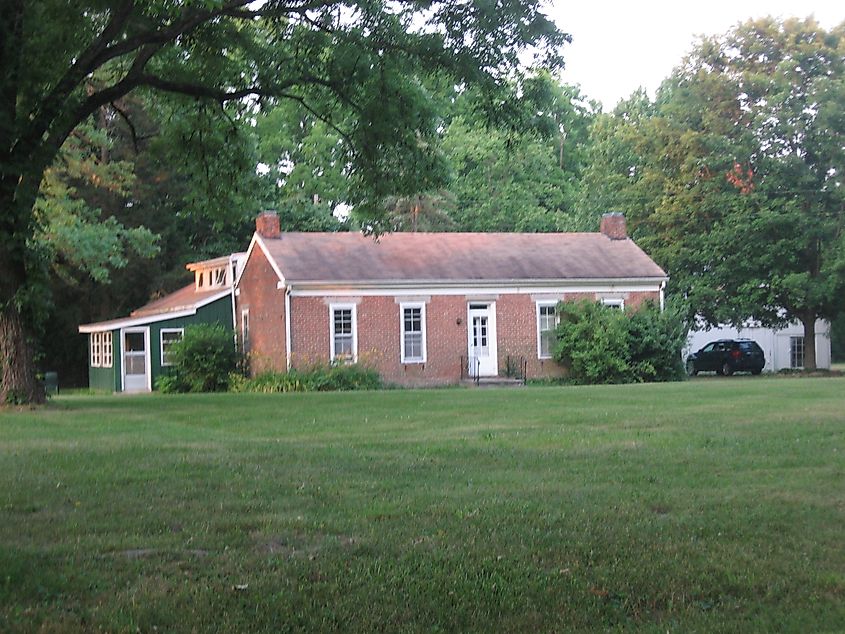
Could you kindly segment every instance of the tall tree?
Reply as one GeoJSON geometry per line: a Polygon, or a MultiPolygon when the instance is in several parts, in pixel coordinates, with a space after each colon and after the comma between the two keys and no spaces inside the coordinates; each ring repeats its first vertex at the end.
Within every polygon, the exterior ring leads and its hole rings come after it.
{"type": "Polygon", "coordinates": [[[436,134],[430,105],[414,76],[427,69],[447,69],[457,81],[497,88],[517,72],[526,53],[532,53],[536,63],[555,68],[560,62],[558,48],[567,38],[541,13],[538,0],[502,0],[494,6],[483,2],[345,2],[330,0],[268,0],[260,5],[246,0],[153,0],[141,3],[130,0],[0,0],[0,209],[0,356],[3,360],[0,400],[37,400],[29,326],[41,305],[32,290],[47,275],[44,261],[32,246],[38,226],[34,208],[43,175],[72,131],[104,106],[136,90],[184,95],[208,103],[238,102],[244,115],[262,99],[294,100],[343,133],[348,151],[349,174],[361,207],[386,195],[417,192],[434,164],[428,140],[436,134]]]}
{"type": "Polygon", "coordinates": [[[547,73],[539,73],[527,79],[522,88],[524,96],[514,120],[492,127],[480,115],[477,94],[471,90],[457,96],[453,116],[444,133],[443,149],[451,171],[450,190],[456,200],[452,214],[457,229],[468,231],[569,231],[581,229],[584,223],[574,214],[581,173],[586,163],[586,148],[589,142],[589,126],[599,106],[584,98],[576,87],[561,85],[547,73]]]}
{"type": "Polygon", "coordinates": [[[596,185],[604,173],[617,189],[586,190],[585,205],[594,212],[601,206],[627,206],[635,232],[670,271],[674,290],[688,297],[692,309],[711,323],[755,319],[772,326],[795,320],[804,324],[806,346],[805,367],[815,368],[815,319],[833,317],[842,309],[845,294],[845,189],[842,185],[845,155],[845,23],[827,32],[812,19],[779,21],[764,19],[741,24],[724,36],[704,39],[663,85],[654,104],[623,103],[613,121],[603,121],[597,129],[595,161],[587,179],[596,185]]]}

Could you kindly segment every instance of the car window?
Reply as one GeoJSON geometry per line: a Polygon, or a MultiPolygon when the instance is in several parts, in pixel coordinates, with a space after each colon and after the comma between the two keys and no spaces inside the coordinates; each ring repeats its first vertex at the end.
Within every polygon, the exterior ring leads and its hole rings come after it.
{"type": "Polygon", "coordinates": [[[715,344],[711,343],[707,345],[700,351],[705,352],[711,352],[714,348],[715,344]]]}

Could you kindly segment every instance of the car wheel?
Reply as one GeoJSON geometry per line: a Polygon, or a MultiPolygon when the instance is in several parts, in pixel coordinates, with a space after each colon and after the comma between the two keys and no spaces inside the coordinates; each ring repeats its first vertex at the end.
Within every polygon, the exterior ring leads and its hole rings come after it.
{"type": "Polygon", "coordinates": [[[722,365],[719,373],[725,376],[731,376],[733,372],[733,369],[729,362],[724,362],[722,365]]]}
{"type": "Polygon", "coordinates": [[[686,363],[686,372],[688,376],[693,377],[698,374],[698,370],[696,369],[694,361],[688,360],[686,363]]]}
{"type": "Polygon", "coordinates": [[[751,373],[754,375],[760,375],[762,371],[762,368],[755,368],[751,370],[751,373]]]}

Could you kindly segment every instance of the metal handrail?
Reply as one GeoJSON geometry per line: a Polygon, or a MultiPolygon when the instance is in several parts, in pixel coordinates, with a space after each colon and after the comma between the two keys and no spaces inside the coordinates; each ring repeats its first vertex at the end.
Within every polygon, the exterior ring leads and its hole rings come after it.
{"type": "Polygon", "coordinates": [[[514,356],[508,355],[506,358],[506,372],[508,376],[525,381],[527,378],[527,360],[522,356],[514,356]]]}
{"type": "Polygon", "coordinates": [[[460,360],[461,366],[461,380],[468,378],[472,379],[478,386],[480,379],[480,369],[481,361],[477,356],[471,355],[465,356],[467,357],[461,356],[460,360]]]}

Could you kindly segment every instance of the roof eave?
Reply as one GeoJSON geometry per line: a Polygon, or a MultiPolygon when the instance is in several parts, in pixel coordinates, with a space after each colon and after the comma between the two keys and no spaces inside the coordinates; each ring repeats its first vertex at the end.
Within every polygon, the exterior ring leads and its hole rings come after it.
{"type": "Polygon", "coordinates": [[[454,280],[432,279],[410,280],[302,280],[287,279],[287,285],[299,289],[312,288],[359,288],[363,289],[378,288],[424,288],[441,287],[445,288],[475,286],[482,287],[545,286],[552,287],[574,285],[613,285],[658,284],[668,280],[668,276],[664,275],[658,276],[645,276],[618,278],[573,278],[537,279],[525,278],[503,279],[460,279],[454,280]]]}

